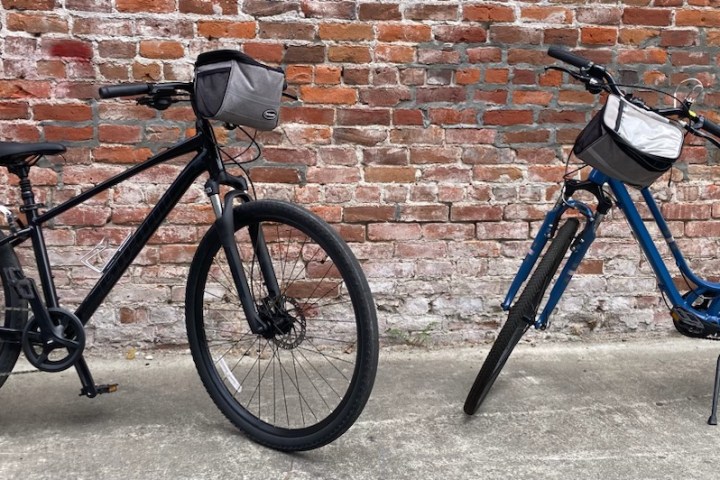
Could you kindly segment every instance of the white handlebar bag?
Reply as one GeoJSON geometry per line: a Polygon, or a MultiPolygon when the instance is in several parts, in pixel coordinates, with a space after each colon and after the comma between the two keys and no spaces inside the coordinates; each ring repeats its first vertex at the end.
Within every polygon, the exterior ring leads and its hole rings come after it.
{"type": "Polygon", "coordinates": [[[595,115],[578,137],[573,148],[573,153],[581,160],[609,176],[634,186],[643,187],[648,186],[669,169],[682,153],[685,131],[675,122],[631,103],[625,99],[616,95],[610,95],[603,109],[595,115]]]}
{"type": "Polygon", "coordinates": [[[199,114],[205,118],[222,121],[230,124],[247,126],[260,130],[272,130],[278,125],[282,93],[286,85],[283,69],[267,66],[257,61],[242,52],[233,50],[218,50],[200,54],[195,64],[195,77],[194,84],[196,108],[199,114]]]}

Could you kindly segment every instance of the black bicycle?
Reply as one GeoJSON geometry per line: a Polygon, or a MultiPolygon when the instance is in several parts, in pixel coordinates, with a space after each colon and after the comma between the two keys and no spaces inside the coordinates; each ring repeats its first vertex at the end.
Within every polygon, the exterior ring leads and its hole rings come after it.
{"type": "MultiPolygon", "coordinates": [[[[198,111],[208,105],[199,105],[198,75],[191,83],[128,84],[100,87],[100,98],[139,96],[138,103],[162,110],[177,102],[190,102],[196,114],[195,135],[61,204],[48,209],[36,201],[28,174],[40,157],[64,153],[62,144],[0,142],[0,164],[18,177],[25,222],[5,206],[1,208],[9,230],[0,236],[0,303],[5,309],[0,327],[0,387],[7,380],[22,350],[30,363],[40,371],[59,372],[74,366],[82,383],[81,395],[91,398],[116,390],[117,385],[96,385],[83,356],[86,338],[85,325],[185,192],[202,174],[206,175],[205,190],[216,217],[199,244],[190,267],[185,300],[186,323],[189,345],[200,377],[215,404],[231,422],[260,444],[284,451],[305,450],[320,447],[341,436],[359,416],[370,395],[377,369],[378,341],[376,313],[372,295],[357,259],[337,232],[317,216],[296,205],[281,201],[253,199],[245,175],[231,175],[207,114],[198,111]],[[194,154],[138,228],[127,238],[101,270],[100,278],[74,312],[60,306],[42,227],[57,216],[137,174],[187,154],[194,154]],[[13,247],[30,239],[40,284],[25,275],[13,247]]],[[[215,65],[220,60],[258,67],[259,63],[243,63],[243,54],[224,51],[205,54],[215,65]]],[[[278,122],[265,109],[263,119],[278,122]]]]}

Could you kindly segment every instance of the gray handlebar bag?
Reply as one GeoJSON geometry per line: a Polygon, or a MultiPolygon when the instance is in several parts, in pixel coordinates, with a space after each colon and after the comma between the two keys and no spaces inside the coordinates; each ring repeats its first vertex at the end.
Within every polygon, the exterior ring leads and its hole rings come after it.
{"type": "Polygon", "coordinates": [[[218,50],[200,54],[195,64],[195,100],[197,111],[202,117],[235,125],[242,125],[265,131],[274,129],[278,125],[282,92],[286,87],[285,76],[282,69],[268,66],[239,51],[231,50],[218,50]]]}
{"type": "Polygon", "coordinates": [[[609,176],[634,186],[645,187],[651,184],[672,166],[682,153],[685,132],[677,123],[660,115],[642,108],[617,95],[609,95],[604,107],[588,124],[579,135],[573,148],[573,153],[581,160],[609,176]]]}

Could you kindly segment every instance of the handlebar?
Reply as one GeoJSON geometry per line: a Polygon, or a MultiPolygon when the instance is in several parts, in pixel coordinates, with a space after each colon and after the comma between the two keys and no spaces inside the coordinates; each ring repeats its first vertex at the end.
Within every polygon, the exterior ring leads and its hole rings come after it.
{"type": "Polygon", "coordinates": [[[720,137],[720,125],[717,124],[702,116],[702,124],[700,128],[717,137],[720,137]]]}
{"type": "Polygon", "coordinates": [[[578,56],[562,48],[555,46],[551,46],[548,50],[548,55],[578,68],[588,68],[592,66],[593,62],[580,56],[578,56]]]}
{"type": "MultiPolygon", "coordinates": [[[[603,66],[595,64],[590,60],[570,52],[560,47],[552,46],[548,48],[548,55],[580,69],[579,73],[564,69],[560,69],[569,73],[575,78],[584,82],[588,90],[593,93],[599,93],[605,90],[620,96],[626,96],[619,88],[614,79],[603,66]]],[[[703,130],[720,139],[720,126],[706,118],[691,111],[689,102],[682,109],[665,109],[655,110],[645,107],[664,116],[678,115],[686,117],[692,121],[685,127],[689,132],[702,135],[697,130],[703,130]]],[[[716,139],[710,139],[714,143],[720,147],[716,139]]]]}
{"type": "Polygon", "coordinates": [[[135,83],[131,84],[126,84],[107,86],[99,87],[99,96],[104,99],[127,96],[141,95],[150,93],[151,90],[154,84],[148,83],[135,83]]]}

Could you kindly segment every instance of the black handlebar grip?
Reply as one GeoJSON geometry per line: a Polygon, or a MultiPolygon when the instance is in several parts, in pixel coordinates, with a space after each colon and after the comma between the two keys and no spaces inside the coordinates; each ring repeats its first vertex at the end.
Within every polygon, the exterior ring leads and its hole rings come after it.
{"type": "Polygon", "coordinates": [[[720,137],[720,125],[717,124],[711,121],[706,118],[703,119],[703,124],[702,129],[713,135],[717,137],[720,137]]]}
{"type": "Polygon", "coordinates": [[[592,65],[591,61],[583,57],[574,54],[562,48],[554,46],[551,46],[548,50],[548,55],[552,57],[579,68],[584,68],[588,67],[592,65]]]}
{"type": "Polygon", "coordinates": [[[99,96],[104,99],[118,97],[140,95],[149,93],[152,87],[152,84],[146,83],[136,83],[132,84],[128,84],[105,86],[99,88],[99,96]]]}

